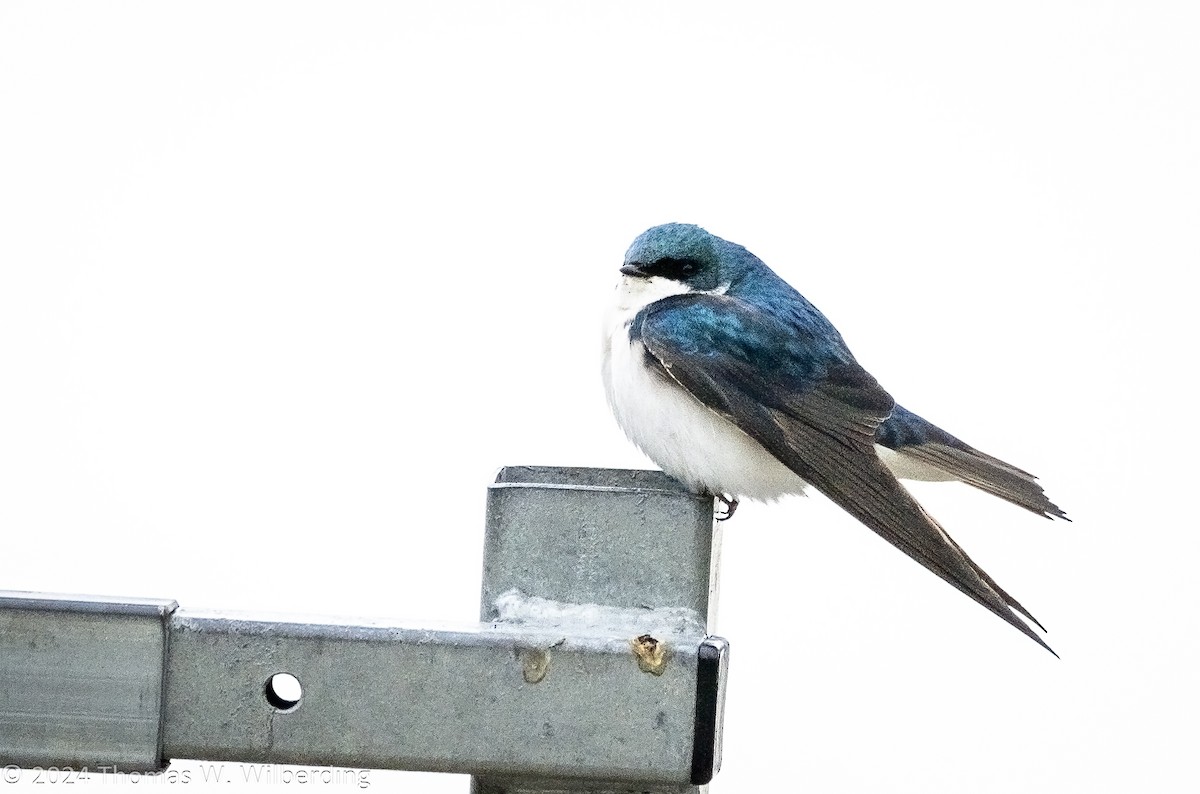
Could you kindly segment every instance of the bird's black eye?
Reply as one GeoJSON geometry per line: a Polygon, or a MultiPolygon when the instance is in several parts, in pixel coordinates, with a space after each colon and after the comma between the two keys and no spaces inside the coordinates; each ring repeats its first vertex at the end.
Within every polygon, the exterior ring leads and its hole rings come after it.
{"type": "Polygon", "coordinates": [[[697,260],[688,258],[672,258],[668,257],[656,260],[645,268],[646,272],[651,275],[658,276],[678,281],[684,281],[695,275],[700,269],[700,264],[697,260]]]}

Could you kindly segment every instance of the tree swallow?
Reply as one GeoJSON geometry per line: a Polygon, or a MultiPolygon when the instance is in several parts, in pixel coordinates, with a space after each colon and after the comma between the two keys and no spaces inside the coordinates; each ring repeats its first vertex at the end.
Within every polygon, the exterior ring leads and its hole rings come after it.
{"type": "Polygon", "coordinates": [[[1014,611],[1045,630],[1037,620],[973,561],[896,479],[960,480],[1045,517],[1067,517],[1049,501],[1033,475],[977,450],[899,405],[855,359],[837,330],[814,306],[748,250],[693,225],[671,223],[651,228],[635,240],[625,256],[615,302],[606,320],[602,370],[608,401],[622,429],[655,463],[694,492],[712,495],[725,504],[728,518],[741,498],[770,501],[811,485],[900,550],[1053,653],[1049,647],[1014,611]]]}

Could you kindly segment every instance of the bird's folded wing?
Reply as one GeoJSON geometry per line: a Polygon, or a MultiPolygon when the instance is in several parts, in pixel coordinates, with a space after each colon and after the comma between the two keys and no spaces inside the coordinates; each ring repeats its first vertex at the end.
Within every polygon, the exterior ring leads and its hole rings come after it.
{"type": "Polygon", "coordinates": [[[1028,612],[980,569],[895,479],[874,450],[876,428],[892,411],[894,401],[845,349],[807,345],[803,330],[727,296],[688,294],[656,302],[637,315],[631,330],[666,374],[710,408],[756,440],[784,464],[872,530],[1048,650],[1048,646],[1012,610],[1031,618],[1028,612]]]}

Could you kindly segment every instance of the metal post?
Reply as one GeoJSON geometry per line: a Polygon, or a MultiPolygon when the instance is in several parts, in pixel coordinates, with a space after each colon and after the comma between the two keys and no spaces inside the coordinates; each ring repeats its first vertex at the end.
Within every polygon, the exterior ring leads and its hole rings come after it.
{"type": "MultiPolygon", "coordinates": [[[[639,616],[676,614],[675,638],[640,634],[629,638],[632,645],[641,637],[682,644],[703,643],[716,610],[720,532],[714,530],[712,499],[694,496],[662,472],[548,467],[509,467],[502,469],[488,495],[481,620],[492,621],[506,617],[500,613],[506,593],[549,602],[548,606],[522,616],[523,625],[581,629],[611,621],[618,625],[635,625],[639,616]]],[[[597,780],[558,780],[486,777],[473,779],[474,794],[545,794],[562,791],[613,792],[700,792],[706,789],[692,785],[634,789],[597,780]]],[[[715,734],[690,749],[693,765],[691,784],[706,784],[719,768],[721,699],[705,706],[698,697],[698,708],[713,713],[693,715],[698,723],[710,720],[715,734]]],[[[710,656],[706,674],[724,676],[726,643],[714,639],[697,657],[710,656]]],[[[593,751],[603,753],[617,738],[613,736],[597,736],[593,751]]],[[[723,699],[724,685],[713,680],[714,690],[723,699]]]]}

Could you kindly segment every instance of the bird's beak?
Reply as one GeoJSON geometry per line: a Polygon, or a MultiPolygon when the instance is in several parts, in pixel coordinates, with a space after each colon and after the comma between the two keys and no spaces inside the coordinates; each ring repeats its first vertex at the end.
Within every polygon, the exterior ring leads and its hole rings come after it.
{"type": "Polygon", "coordinates": [[[620,268],[620,272],[626,276],[639,277],[645,277],[646,273],[642,269],[640,265],[636,263],[632,263],[624,265],[620,268]]]}

